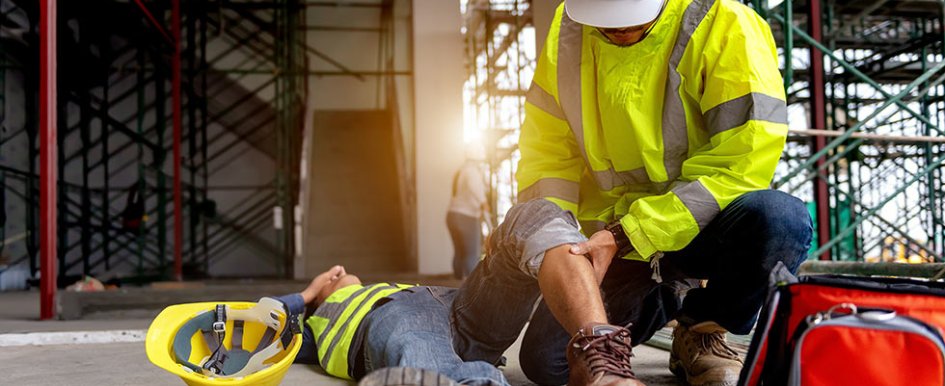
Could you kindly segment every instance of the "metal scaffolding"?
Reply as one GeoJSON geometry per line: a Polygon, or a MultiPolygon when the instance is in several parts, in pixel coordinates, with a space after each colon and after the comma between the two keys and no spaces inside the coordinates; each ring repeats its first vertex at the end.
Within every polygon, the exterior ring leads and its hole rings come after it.
{"type": "Polygon", "coordinates": [[[493,224],[497,224],[501,217],[514,202],[517,189],[514,176],[519,157],[517,146],[520,126],[524,118],[525,93],[530,85],[536,62],[535,33],[530,0],[471,0],[462,2],[463,17],[463,32],[465,39],[467,78],[464,89],[466,124],[466,141],[481,141],[488,161],[491,182],[490,197],[493,209],[493,224]]]}
{"type": "Polygon", "coordinates": [[[54,112],[58,112],[56,204],[57,273],[60,287],[84,275],[97,275],[125,265],[135,273],[121,279],[131,281],[206,276],[211,261],[236,248],[249,248],[276,267],[280,275],[292,277],[294,207],[297,201],[300,140],[306,94],[305,3],[299,0],[253,1],[213,1],[207,0],[58,2],[57,58],[40,54],[39,38],[50,30],[39,28],[40,8],[31,1],[1,0],[0,60],[2,130],[0,134],[0,203],[24,210],[14,213],[22,218],[0,215],[2,230],[15,221],[25,224],[15,237],[0,237],[0,251],[7,251],[7,266],[26,261],[32,277],[40,270],[38,230],[46,218],[38,213],[39,198],[48,193],[39,184],[44,169],[39,169],[39,60],[53,59],[59,75],[54,112]],[[272,182],[259,185],[211,185],[213,175],[249,148],[261,152],[275,164],[272,182]],[[213,193],[235,193],[242,197],[227,212],[219,211],[213,193]],[[282,231],[275,234],[260,233],[272,226],[274,206],[282,209],[282,231]]]}
{"type": "Polygon", "coordinates": [[[818,232],[810,256],[828,260],[943,261],[943,189],[942,173],[945,107],[945,81],[943,6],[939,1],[874,1],[865,3],[852,1],[789,0],[768,9],[759,2],[753,4],[770,20],[786,66],[783,71],[788,98],[792,136],[773,186],[809,201],[818,232]]]}

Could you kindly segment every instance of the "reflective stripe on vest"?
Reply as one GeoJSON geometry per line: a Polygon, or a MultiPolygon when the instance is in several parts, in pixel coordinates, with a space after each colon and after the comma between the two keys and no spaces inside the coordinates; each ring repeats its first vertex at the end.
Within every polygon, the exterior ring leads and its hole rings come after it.
{"type": "MultiPolygon", "coordinates": [[[[688,131],[685,112],[680,94],[681,80],[677,68],[694,31],[705,17],[716,0],[695,0],[687,6],[682,16],[680,29],[670,58],[664,99],[662,122],[663,126],[664,165],[670,182],[680,177],[682,164],[688,155],[688,131]]],[[[679,184],[672,190],[688,209],[701,230],[722,210],[710,192],[698,180],[679,184]]]]}
{"type": "Polygon", "coordinates": [[[711,136],[743,125],[752,120],[766,121],[779,124],[788,124],[785,101],[760,93],[750,93],[740,97],[724,102],[706,112],[704,116],[707,130],[711,136]]]}
{"type": "Polygon", "coordinates": [[[331,375],[347,379],[352,379],[352,373],[348,359],[352,341],[360,323],[378,301],[411,285],[380,283],[367,286],[353,285],[335,291],[306,321],[316,338],[316,347],[318,360],[323,369],[331,375]]]}
{"type": "Polygon", "coordinates": [[[577,204],[579,197],[579,183],[559,178],[543,178],[518,193],[518,202],[526,202],[536,198],[551,197],[557,198],[572,202],[577,204]]]}
{"type": "Polygon", "coordinates": [[[687,6],[680,22],[680,29],[668,65],[663,107],[662,126],[664,153],[664,164],[669,181],[675,180],[680,176],[682,162],[686,159],[688,151],[688,137],[686,115],[680,93],[681,80],[677,68],[694,31],[705,17],[715,0],[695,0],[687,6]]]}

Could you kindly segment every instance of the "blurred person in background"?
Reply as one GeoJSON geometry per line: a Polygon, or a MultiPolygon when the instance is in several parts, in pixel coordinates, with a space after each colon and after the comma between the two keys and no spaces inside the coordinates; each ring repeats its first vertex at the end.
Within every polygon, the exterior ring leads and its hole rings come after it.
{"type": "Polygon", "coordinates": [[[485,157],[482,145],[473,143],[466,146],[466,160],[460,169],[455,174],[452,183],[452,196],[447,215],[447,224],[454,246],[453,269],[454,275],[458,280],[469,276],[481,258],[482,250],[482,224],[484,220],[488,224],[489,215],[491,211],[487,195],[487,183],[486,174],[483,166],[485,157]]]}

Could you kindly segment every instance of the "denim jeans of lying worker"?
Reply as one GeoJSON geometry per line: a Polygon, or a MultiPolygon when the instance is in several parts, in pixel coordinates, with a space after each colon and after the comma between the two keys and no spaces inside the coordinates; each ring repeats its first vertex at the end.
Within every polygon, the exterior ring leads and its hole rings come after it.
{"type": "MultiPolygon", "coordinates": [[[[619,259],[613,261],[600,287],[610,324],[630,326],[633,345],[647,340],[671,319],[682,316],[692,322],[714,321],[735,334],[747,334],[754,323],[767,291],[770,272],[780,261],[794,273],[805,257],[811,240],[812,226],[806,207],[800,200],[782,192],[765,190],[744,194],[726,207],[682,250],[666,253],[659,263],[663,282],[657,283],[652,277],[653,271],[648,263],[619,259]],[[708,279],[706,288],[698,288],[699,279],[708,279]]],[[[539,199],[515,205],[490,238],[490,252],[463,285],[453,305],[452,318],[458,333],[454,342],[465,360],[478,360],[496,363],[529,321],[520,352],[522,369],[531,381],[541,384],[565,384],[569,378],[565,347],[573,331],[565,331],[555,319],[544,302],[539,303],[532,316],[533,307],[541,294],[536,275],[542,258],[535,259],[535,249],[547,250],[559,245],[574,243],[577,224],[573,216],[548,201],[539,199]],[[561,224],[562,220],[574,227],[573,231],[546,232],[552,222],[561,224]]]]}
{"type": "Polygon", "coordinates": [[[365,330],[364,343],[364,356],[366,373],[384,367],[414,367],[434,370],[464,385],[477,386],[510,386],[501,371],[492,364],[484,361],[466,361],[453,349],[452,338],[454,334],[449,314],[457,289],[443,287],[423,286],[410,288],[390,296],[392,300],[370,312],[362,322],[362,326],[365,330]]]}

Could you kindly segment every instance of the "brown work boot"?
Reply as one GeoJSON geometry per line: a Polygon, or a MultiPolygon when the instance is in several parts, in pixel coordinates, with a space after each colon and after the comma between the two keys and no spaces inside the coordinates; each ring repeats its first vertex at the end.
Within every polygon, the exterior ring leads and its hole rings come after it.
{"type": "Polygon", "coordinates": [[[673,341],[670,362],[670,370],[692,386],[736,386],[744,362],[733,349],[727,344],[725,336],[726,330],[713,321],[707,321],[692,325],[680,322],[675,328],[673,334],[673,341]]]}
{"type": "Polygon", "coordinates": [[[604,324],[591,323],[580,329],[569,341],[567,349],[567,357],[569,368],[569,377],[568,386],[644,386],[642,382],[638,381],[631,370],[630,359],[633,355],[630,338],[630,333],[626,328],[604,324]]]}

